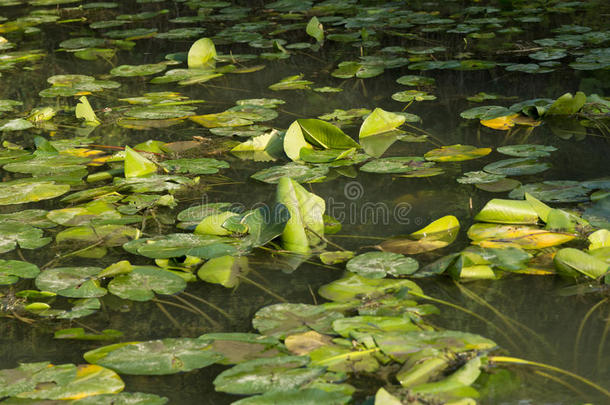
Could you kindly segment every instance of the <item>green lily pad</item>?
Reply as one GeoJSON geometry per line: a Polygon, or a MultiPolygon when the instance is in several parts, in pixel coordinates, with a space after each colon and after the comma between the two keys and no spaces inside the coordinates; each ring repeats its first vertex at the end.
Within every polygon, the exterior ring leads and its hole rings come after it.
{"type": "Polygon", "coordinates": [[[7,222],[0,223],[0,253],[3,253],[11,251],[19,245],[20,248],[29,249],[36,249],[44,246],[51,242],[51,238],[43,237],[43,231],[27,224],[21,223],[11,223],[7,221],[7,222]]]}
{"type": "Polygon", "coordinates": [[[328,310],[323,306],[304,304],[285,303],[287,304],[276,304],[265,307],[256,312],[252,321],[253,327],[259,331],[263,335],[275,337],[282,339],[289,335],[312,330],[324,334],[333,332],[332,326],[332,322],[344,316],[340,313],[328,310]]]}
{"type": "Polygon", "coordinates": [[[404,75],[395,80],[396,82],[403,85],[412,86],[431,86],[435,84],[435,79],[430,77],[414,75],[404,75]]]}
{"type": "Polygon", "coordinates": [[[478,107],[475,107],[464,111],[460,113],[460,117],[467,119],[474,119],[487,120],[505,116],[513,115],[515,113],[513,111],[505,107],[499,106],[482,106],[478,107]]]}
{"type": "Polygon", "coordinates": [[[477,184],[492,183],[496,182],[505,178],[507,176],[500,174],[492,174],[482,171],[476,171],[472,172],[467,172],[461,177],[457,179],[457,182],[463,184],[477,184]]]}
{"type": "Polygon", "coordinates": [[[321,180],[325,178],[329,170],[329,166],[308,166],[292,162],[281,166],[273,166],[255,173],[250,177],[263,182],[273,184],[277,184],[282,177],[288,177],[300,183],[307,182],[313,182],[321,180]]]}
{"type": "Polygon", "coordinates": [[[518,175],[527,175],[536,174],[548,170],[551,166],[548,162],[540,162],[536,159],[532,158],[516,158],[514,159],[507,159],[488,164],[483,169],[485,172],[509,176],[518,175]]]}
{"type": "Polygon", "coordinates": [[[40,269],[34,264],[22,261],[12,260],[0,260],[0,285],[8,285],[16,283],[21,278],[35,278],[40,273],[40,269]]]}
{"type": "Polygon", "coordinates": [[[186,288],[186,281],[181,277],[160,268],[148,266],[137,267],[129,273],[117,276],[108,284],[108,290],[113,294],[125,299],[129,299],[135,301],[147,301],[155,298],[155,293],[169,295],[178,293],[182,291],[186,288]]]}
{"type": "Polygon", "coordinates": [[[185,117],[188,116],[195,115],[194,111],[195,107],[180,105],[172,105],[168,106],[158,105],[153,105],[155,106],[135,107],[131,108],[125,112],[125,116],[134,118],[145,119],[160,120],[185,117]]]}
{"type": "Polygon", "coordinates": [[[558,149],[552,146],[540,145],[525,144],[516,145],[502,146],[497,148],[497,151],[503,154],[511,156],[520,157],[526,157],[530,158],[541,157],[546,157],[550,155],[550,152],[556,151],[558,149]]]}
{"type": "Polygon", "coordinates": [[[228,168],[229,164],[227,162],[209,158],[198,158],[190,159],[182,158],[184,159],[167,160],[162,162],[161,165],[171,172],[197,174],[212,174],[217,173],[221,169],[228,168]]]}
{"type": "Polygon", "coordinates": [[[505,224],[534,224],[538,223],[538,214],[528,201],[516,200],[492,199],[487,203],[479,213],[475,216],[475,220],[487,222],[491,222],[505,224]]]}
{"type": "Polygon", "coordinates": [[[237,365],[219,374],[214,381],[216,391],[248,395],[273,391],[280,391],[303,386],[324,373],[325,367],[306,367],[310,361],[307,357],[295,356],[283,356],[276,358],[251,360],[237,365]]]}
{"type": "Polygon", "coordinates": [[[457,144],[458,145],[444,146],[438,149],[434,149],[426,153],[424,156],[426,160],[437,162],[450,162],[470,160],[482,157],[487,155],[491,152],[491,148],[478,148],[474,146],[457,144]]]}
{"type": "Polygon", "coordinates": [[[30,121],[20,118],[16,118],[18,119],[14,119],[4,122],[0,127],[0,131],[20,131],[32,128],[34,125],[30,121]]]}
{"type": "Polygon", "coordinates": [[[18,368],[0,370],[0,394],[4,397],[12,396],[22,398],[22,402],[28,399],[34,399],[36,403],[48,402],[40,400],[63,400],[75,398],[82,398],[96,395],[117,393],[123,390],[124,384],[120,377],[113,371],[100,366],[90,365],[81,365],[77,366],[70,364],[53,365],[47,362],[38,363],[22,363],[18,368]]]}
{"type": "Polygon", "coordinates": [[[102,347],[85,353],[84,357],[88,362],[110,368],[122,374],[139,375],[166,375],[189,371],[205,367],[223,359],[223,356],[208,349],[211,342],[194,338],[169,338],[142,342],[127,342],[102,347]]]}
{"type": "Polygon", "coordinates": [[[31,159],[21,162],[8,163],[4,165],[3,169],[11,172],[31,174],[35,176],[49,176],[59,174],[65,174],[68,172],[73,172],[83,177],[87,174],[87,170],[83,163],[89,162],[91,159],[63,154],[43,154],[38,155],[31,159]]]}
{"type": "Polygon", "coordinates": [[[488,192],[503,192],[510,191],[520,186],[522,184],[517,180],[506,178],[489,183],[476,183],[475,187],[488,192]]]}
{"type": "Polygon", "coordinates": [[[63,267],[61,268],[55,268],[46,270],[38,275],[35,281],[37,288],[41,290],[54,292],[62,296],[73,298],[91,298],[104,296],[107,292],[106,288],[101,287],[99,282],[95,276],[103,269],[96,267],[63,267]]]}
{"type": "Polygon", "coordinates": [[[572,181],[545,181],[538,183],[534,183],[523,185],[513,190],[509,195],[510,198],[519,199],[524,198],[526,192],[538,199],[545,202],[556,203],[583,202],[589,200],[588,194],[592,191],[580,182],[572,181]]]}
{"type": "Polygon", "coordinates": [[[408,173],[426,169],[434,166],[434,162],[427,162],[423,157],[389,157],[387,158],[382,158],[371,161],[363,165],[360,169],[361,171],[375,173],[408,173]]]}
{"type": "Polygon", "coordinates": [[[412,90],[404,90],[406,91],[397,92],[392,95],[392,99],[401,102],[425,101],[426,100],[435,100],[436,96],[430,94],[424,91],[412,90]]]}
{"type": "Polygon", "coordinates": [[[207,258],[211,258],[236,253],[236,248],[232,246],[233,240],[225,237],[206,235],[197,235],[186,233],[174,233],[176,234],[161,235],[156,237],[139,239],[134,240],[123,245],[124,249],[133,254],[139,254],[143,256],[156,259],[178,257],[186,255],[207,258]]]}
{"type": "Polygon", "coordinates": [[[563,58],[567,56],[567,52],[563,49],[559,48],[547,48],[547,49],[528,54],[528,56],[532,59],[546,61],[551,60],[555,60],[563,58]]]}
{"type": "Polygon", "coordinates": [[[348,261],[346,266],[348,270],[368,278],[382,278],[387,276],[388,274],[397,277],[414,273],[418,269],[419,265],[415,259],[409,258],[397,253],[383,252],[370,252],[361,254],[348,261]]]}
{"type": "Polygon", "coordinates": [[[353,350],[353,348],[334,345],[324,345],[310,352],[309,355],[312,361],[312,365],[327,367],[329,371],[358,373],[360,372],[373,373],[379,369],[380,365],[372,352],[367,350],[353,350]]]}
{"type": "Polygon", "coordinates": [[[167,69],[167,65],[162,63],[156,64],[130,65],[121,65],[114,68],[109,73],[114,76],[125,77],[144,76],[151,75],[162,72],[167,69]]]}
{"type": "Polygon", "coordinates": [[[387,294],[403,292],[408,293],[409,289],[419,294],[423,293],[420,287],[412,281],[404,279],[373,279],[360,276],[354,273],[350,274],[338,280],[332,282],[321,287],[317,292],[324,298],[334,301],[345,302],[358,298],[369,299],[386,295],[387,294]]]}
{"type": "Polygon", "coordinates": [[[159,396],[154,394],[142,393],[121,392],[116,394],[104,394],[87,397],[74,401],[72,405],[163,405],[167,404],[169,400],[168,398],[159,396]]]}

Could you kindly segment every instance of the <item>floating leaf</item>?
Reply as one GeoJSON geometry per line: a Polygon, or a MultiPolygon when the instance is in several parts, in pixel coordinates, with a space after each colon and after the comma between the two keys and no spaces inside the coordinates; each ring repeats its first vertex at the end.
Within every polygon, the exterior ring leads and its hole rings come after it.
{"type": "Polygon", "coordinates": [[[0,260],[0,285],[7,285],[16,283],[21,278],[35,278],[40,272],[39,268],[34,264],[22,261],[12,260],[0,260]]]}
{"type": "Polygon", "coordinates": [[[329,170],[329,166],[307,166],[293,162],[280,166],[273,166],[255,173],[250,177],[263,182],[273,184],[277,184],[282,178],[287,177],[292,179],[297,182],[313,182],[321,180],[325,178],[329,170]]]}
{"type": "Polygon", "coordinates": [[[231,244],[234,240],[225,237],[208,235],[197,235],[185,233],[177,233],[173,234],[162,235],[152,238],[137,239],[123,245],[124,249],[133,254],[139,254],[150,258],[161,259],[185,256],[193,256],[205,258],[210,258],[233,254],[236,250],[231,244]]]}
{"type": "Polygon", "coordinates": [[[290,403],[308,405],[320,404],[335,405],[343,405],[347,403],[351,400],[351,396],[338,391],[329,391],[313,388],[302,388],[300,389],[293,389],[278,391],[269,391],[264,394],[242,399],[234,402],[235,405],[270,405],[282,403],[290,403]]]}
{"type": "Polygon", "coordinates": [[[514,175],[527,175],[536,174],[545,171],[552,166],[548,163],[539,161],[533,158],[515,158],[513,159],[509,159],[501,160],[487,165],[482,169],[489,173],[511,176],[514,175]]]}
{"type": "Polygon", "coordinates": [[[396,82],[403,85],[412,86],[431,86],[435,84],[435,79],[430,77],[414,75],[406,75],[398,78],[396,82]]]}
{"type": "Polygon", "coordinates": [[[420,295],[423,291],[412,281],[405,279],[371,279],[351,273],[341,279],[334,281],[321,287],[318,292],[324,298],[334,301],[345,302],[356,298],[363,299],[371,299],[377,297],[383,296],[389,293],[397,293],[403,291],[408,294],[408,290],[412,290],[420,295]]]}
{"type": "Polygon", "coordinates": [[[460,225],[456,217],[449,215],[436,220],[425,227],[405,237],[398,236],[385,240],[376,247],[382,251],[406,254],[415,254],[434,250],[445,247],[453,242],[458,236],[460,225]]]}
{"type": "Polygon", "coordinates": [[[41,400],[73,400],[103,394],[117,393],[123,390],[125,384],[116,373],[106,368],[94,365],[82,365],[76,366],[72,364],[53,365],[46,362],[38,363],[24,363],[14,369],[6,370],[0,370],[0,382],[3,382],[0,394],[5,397],[10,396],[41,400]]]}
{"type": "Polygon", "coordinates": [[[169,338],[167,339],[155,340],[144,342],[127,342],[106,346],[84,353],[84,359],[91,363],[103,365],[122,374],[141,375],[165,375],[188,371],[205,367],[223,359],[223,356],[209,349],[210,341],[192,338],[169,338]]]}
{"type": "Polygon", "coordinates": [[[155,298],[155,293],[169,295],[178,293],[186,288],[186,283],[183,278],[168,271],[158,268],[150,266],[136,266],[133,270],[126,274],[116,276],[108,285],[108,289],[111,293],[124,299],[128,299],[136,301],[147,301],[155,298]]]}
{"type": "Polygon", "coordinates": [[[331,326],[333,321],[344,316],[337,312],[329,310],[322,306],[286,303],[287,304],[276,304],[264,307],[256,313],[252,321],[253,326],[261,333],[267,336],[273,336],[281,339],[293,334],[313,330],[320,333],[325,334],[333,331],[331,326]]]}
{"type": "Polygon", "coordinates": [[[17,223],[11,223],[7,221],[7,222],[0,223],[0,253],[3,253],[11,251],[19,245],[20,248],[29,249],[36,249],[44,246],[51,242],[51,238],[43,237],[44,232],[41,230],[27,224],[17,223]]]}
{"type": "Polygon", "coordinates": [[[313,82],[307,80],[303,80],[304,75],[296,75],[287,77],[281,80],[277,83],[270,85],[269,89],[276,91],[283,90],[308,89],[310,84],[313,84],[313,82]]]}
{"type": "Polygon", "coordinates": [[[179,173],[202,174],[212,174],[217,173],[221,169],[230,167],[227,162],[209,158],[200,158],[190,159],[182,158],[184,159],[167,160],[162,162],[161,166],[171,171],[179,173]]]}
{"type": "Polygon", "coordinates": [[[478,223],[470,227],[468,231],[468,236],[472,239],[474,244],[487,248],[497,248],[516,247],[526,249],[540,249],[548,247],[560,245],[574,239],[576,235],[567,233],[548,231],[548,230],[525,226],[515,226],[478,223]]]}
{"type": "Polygon", "coordinates": [[[441,148],[432,150],[426,153],[424,156],[426,160],[438,162],[450,162],[470,160],[482,157],[487,155],[491,152],[491,148],[478,148],[474,146],[456,144],[458,145],[444,146],[441,148]]]}
{"type": "Polygon", "coordinates": [[[401,102],[425,101],[426,100],[435,100],[436,96],[429,94],[425,91],[411,90],[407,90],[399,92],[392,94],[392,99],[401,102]]]}
{"type": "Polygon", "coordinates": [[[540,200],[546,202],[556,203],[583,202],[588,200],[588,194],[592,191],[581,182],[571,181],[546,181],[539,183],[534,183],[523,185],[510,192],[509,197],[518,199],[524,197],[526,193],[531,195],[540,200]]]}
{"type": "Polygon", "coordinates": [[[105,288],[100,287],[100,283],[95,276],[103,269],[96,267],[63,267],[59,268],[48,269],[38,275],[35,281],[37,288],[41,290],[50,291],[54,292],[62,296],[74,298],[88,298],[105,296],[107,292],[105,288]]]}
{"type": "Polygon", "coordinates": [[[491,183],[496,182],[505,178],[505,175],[499,174],[493,174],[481,171],[476,171],[472,172],[467,172],[461,177],[457,179],[457,182],[463,184],[478,184],[491,183]]]}
{"type": "Polygon", "coordinates": [[[426,162],[424,158],[418,157],[391,157],[387,158],[382,158],[371,161],[362,166],[360,170],[365,172],[380,173],[407,173],[421,171],[434,166],[434,162],[426,162]]]}
{"type": "Polygon", "coordinates": [[[167,68],[167,65],[163,63],[159,63],[155,64],[131,65],[121,65],[114,68],[109,73],[114,76],[125,77],[145,76],[159,73],[163,71],[167,68]]]}
{"type": "Polygon", "coordinates": [[[511,145],[498,147],[497,151],[503,154],[511,156],[532,158],[537,157],[546,157],[550,155],[550,151],[551,152],[558,150],[552,146],[541,145],[523,144],[518,145],[511,145]]]}
{"type": "Polygon", "coordinates": [[[239,394],[249,394],[264,393],[270,391],[281,391],[302,386],[324,373],[325,368],[312,366],[305,367],[309,362],[309,358],[297,356],[284,356],[276,358],[251,360],[237,365],[219,374],[214,381],[214,386],[217,391],[239,394]]]}
{"type": "Polygon", "coordinates": [[[553,102],[553,103],[547,110],[545,115],[569,115],[577,113],[582,108],[586,101],[586,95],[582,92],[578,91],[573,97],[571,93],[566,93],[553,102]]]}
{"type": "Polygon", "coordinates": [[[369,252],[356,256],[346,264],[347,270],[368,278],[382,278],[389,274],[396,277],[403,275],[408,275],[414,273],[419,266],[417,261],[411,258],[407,258],[400,254],[387,252],[369,252]]]}

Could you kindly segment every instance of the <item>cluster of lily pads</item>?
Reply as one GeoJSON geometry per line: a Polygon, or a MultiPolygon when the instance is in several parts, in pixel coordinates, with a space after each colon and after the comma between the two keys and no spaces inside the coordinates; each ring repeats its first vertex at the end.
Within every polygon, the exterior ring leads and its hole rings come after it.
{"type": "MultiPolygon", "coordinates": [[[[169,400],[152,394],[126,393],[119,374],[163,375],[194,370],[215,364],[230,366],[213,380],[216,391],[249,396],[237,404],[316,403],[340,404],[368,399],[380,404],[419,403],[472,404],[499,385],[519,386],[516,376],[498,364],[521,361],[500,356],[497,343],[476,334],[440,329],[426,318],[439,310],[417,299],[434,301],[412,279],[446,274],[457,280],[497,279],[511,274],[558,275],[607,287],[610,283],[610,181],[606,178],[583,181],[547,181],[525,184],[507,177],[538,174],[551,166],[544,159],[556,148],[542,144],[501,145],[496,151],[514,158],[493,162],[456,180],[490,192],[510,192],[509,199],[489,200],[467,232],[472,246],[449,254],[444,249],[460,236],[459,219],[449,214],[408,235],[388,237],[364,253],[337,248],[331,237],[340,227],[337,220],[325,214],[325,200],[300,184],[356,177],[359,171],[411,178],[443,175],[443,165],[490,156],[493,148],[468,145],[439,145],[420,156],[385,156],[395,142],[431,142],[425,131],[412,132],[403,125],[422,121],[416,114],[364,108],[337,110],[312,118],[299,118],[286,127],[275,127],[283,98],[243,98],[221,112],[168,86],[203,86],[224,76],[254,73],[266,67],[262,63],[344,46],[355,51],[346,60],[340,51],[319,88],[303,74],[293,74],[267,86],[273,93],[299,90],[338,94],[345,87],[329,80],[370,79],[400,67],[415,71],[504,69],[508,72],[545,74],[561,68],[601,71],[610,67],[607,29],[564,24],[525,47],[514,39],[529,26],[549,20],[549,16],[591,11],[588,2],[534,2],[515,9],[481,5],[459,8],[449,3],[447,16],[428,9],[413,11],[398,3],[363,6],[354,0],[324,1],[282,0],[264,4],[265,19],[252,18],[254,8],[223,1],[186,0],[172,2],[181,15],[154,0],[138,0],[137,5],[152,3],[151,8],[126,15],[118,2],[82,2],[74,0],[31,0],[24,16],[0,18],[0,74],[9,79],[18,69],[40,70],[51,50],[18,49],[22,37],[37,38],[49,24],[66,24],[78,32],[57,44],[56,53],[81,63],[110,63],[107,75],[57,74],[47,77],[47,88],[35,90],[43,105],[0,99],[1,165],[7,177],[0,186],[0,205],[9,206],[58,199],[69,206],[47,210],[40,207],[0,214],[0,253],[13,255],[0,261],[0,285],[9,286],[0,295],[0,314],[29,324],[36,316],[58,322],[86,317],[102,309],[104,297],[161,304],[160,296],[178,297],[198,280],[233,288],[244,282],[275,294],[249,278],[252,254],[261,250],[284,257],[291,270],[307,261],[346,270],[344,277],[321,287],[317,294],[329,302],[317,305],[290,303],[274,304],[258,309],[251,324],[259,333],[208,333],[197,337],[123,342],[91,350],[83,356],[89,365],[29,363],[0,371],[0,394],[3,403],[39,403],[40,399],[75,404],[163,404],[169,400]],[[229,169],[230,154],[242,160],[290,162],[256,171],[251,178],[277,185],[273,203],[247,211],[229,202],[207,203],[176,211],[183,192],[223,182],[219,171],[229,169]],[[226,161],[208,157],[209,138],[171,142],[151,140],[130,146],[98,145],[99,132],[116,126],[133,131],[195,126],[222,141],[219,148],[226,161]],[[146,41],[191,41],[195,43],[152,64],[116,64],[117,60],[146,41]],[[460,50],[427,39],[439,31],[460,39],[460,50]],[[146,78],[144,91],[107,100],[140,78],[146,78]],[[101,259],[114,252],[128,252],[130,258],[100,268],[101,259]],[[495,38],[502,42],[498,60],[487,60],[495,38]],[[25,257],[45,246],[46,264],[25,257]],[[156,22],[169,17],[174,27],[160,33],[156,22]],[[90,261],[91,265],[59,266],[74,257],[90,261]],[[577,207],[552,208],[546,204],[581,203],[577,207]],[[360,124],[357,141],[347,128],[360,124]],[[401,44],[382,48],[387,36],[401,44]]],[[[466,110],[460,115],[497,131],[548,125],[561,139],[582,138],[591,130],[605,130],[610,102],[601,96],[579,92],[554,99],[533,99],[505,106],[482,106],[466,110]]],[[[395,92],[390,99],[403,103],[437,100],[435,78],[416,74],[398,77],[397,84],[414,88],[395,92]]],[[[55,339],[120,340],[124,333],[110,328],[94,334],[79,328],[57,329],[55,339]]],[[[475,103],[504,97],[480,93],[467,99],[475,103]]],[[[0,8],[26,4],[18,0],[0,0],[0,8]]],[[[608,397],[606,389],[584,381],[608,397]]]]}

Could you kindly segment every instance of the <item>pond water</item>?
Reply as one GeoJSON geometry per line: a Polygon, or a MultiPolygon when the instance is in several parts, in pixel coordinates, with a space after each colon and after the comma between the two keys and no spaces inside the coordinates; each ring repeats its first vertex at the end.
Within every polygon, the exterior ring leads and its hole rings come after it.
{"type": "MultiPolygon", "coordinates": [[[[409,234],[448,214],[458,218],[461,231],[450,245],[413,255],[421,267],[470,246],[466,230],[477,221],[473,218],[492,199],[508,199],[509,191],[492,192],[455,180],[506,157],[496,148],[521,144],[548,145],[557,149],[538,160],[551,165],[541,173],[509,175],[524,185],[549,180],[585,182],[601,178],[599,185],[581,193],[575,202],[542,200],[552,207],[582,214],[591,205],[590,191],[608,200],[610,165],[608,102],[595,114],[588,111],[543,118],[529,111],[529,123],[500,131],[459,115],[464,111],[486,105],[508,106],[531,99],[549,99],[544,108],[566,92],[603,95],[610,93],[608,5],[605,1],[558,2],[481,1],[397,2],[371,1],[125,1],[117,2],[0,0],[0,99],[21,102],[0,111],[3,166],[16,148],[45,150],[39,135],[60,150],[77,145],[109,154],[153,139],[171,145],[172,153],[143,154],[158,162],[171,158],[212,158],[229,163],[217,173],[201,174],[199,182],[173,192],[176,206],[151,205],[114,215],[102,210],[85,214],[115,220],[114,224],[143,230],[142,238],[188,231],[177,227],[176,215],[187,208],[214,202],[232,202],[247,210],[275,202],[277,186],[250,177],[261,170],[291,162],[281,150],[274,162],[246,159],[228,151],[247,137],[232,136],[242,127],[226,127],[225,136],[184,116],[222,113],[244,99],[281,99],[284,103],[264,111],[277,111],[277,117],[253,123],[284,131],[297,119],[317,118],[340,110],[362,109],[409,113],[401,139],[390,146],[382,157],[421,156],[435,148],[458,144],[492,148],[492,152],[477,159],[436,163],[443,173],[428,177],[403,177],[399,174],[360,171],[361,162],[331,169],[323,180],[302,185],[325,201],[327,212],[343,226],[337,234],[327,234],[326,250],[346,249],[361,255],[391,236],[409,234]],[[234,55],[234,71],[229,70],[230,56],[215,63],[222,76],[185,85],[149,82],[172,69],[187,69],[186,55],[194,40],[211,37],[219,55],[234,55]],[[178,92],[188,100],[204,100],[185,113],[164,119],[136,120],[133,105],[121,100],[154,92],[178,92]],[[85,75],[120,83],[97,89],[65,78],[54,85],[46,80],[54,75],[85,75]],[[34,122],[23,130],[10,130],[10,121],[29,117],[34,109],[47,106],[55,111],[51,119],[34,122]],[[109,72],[120,65],[158,64],[155,74],[122,76],[109,72]],[[306,89],[271,90],[269,86],[295,74],[313,82],[306,89]],[[84,94],[102,125],[76,119],[74,109],[84,94]],[[306,25],[314,15],[321,21],[325,38],[322,44],[306,33],[306,25]],[[339,63],[359,60],[359,77],[336,77],[339,63]],[[433,79],[432,83],[407,86],[396,81],[407,74],[433,79]],[[391,97],[404,90],[418,90],[423,100],[400,102],[391,97]],[[38,93],[50,88],[58,92],[45,98],[38,93]],[[91,28],[103,21],[116,21],[103,28],[91,28]],[[468,100],[483,91],[483,101],[468,100]],[[63,41],[87,37],[75,45],[63,41]],[[313,91],[328,85],[333,92],[313,91]],[[116,220],[137,214],[137,220],[116,220]],[[112,32],[140,28],[141,32],[112,32]],[[176,38],[162,37],[172,31],[176,38]]],[[[413,279],[427,295],[466,309],[479,316],[436,302],[440,312],[427,317],[434,327],[479,334],[499,344],[494,353],[546,364],[577,374],[601,386],[605,393],[570,377],[540,368],[510,366],[513,377],[484,391],[479,403],[528,404],[608,403],[610,365],[608,277],[561,277],[548,259],[538,266],[545,274],[494,271],[494,279],[443,274],[413,279]]],[[[319,304],[326,301],[317,289],[345,275],[345,263],[322,265],[316,251],[305,261],[295,261],[280,252],[277,242],[248,252],[250,272],[235,289],[194,279],[178,299],[159,294],[153,301],[123,299],[111,293],[100,298],[100,309],[80,318],[18,307],[33,302],[47,303],[53,311],[70,309],[74,301],[64,297],[10,301],[16,292],[43,288],[28,277],[0,286],[0,370],[31,362],[84,364],[83,353],[111,343],[183,337],[193,338],[212,332],[253,332],[252,317],[263,307],[280,302],[319,304]],[[82,326],[90,333],[112,328],[123,333],[117,341],[55,340],[55,331],[82,326]]],[[[101,254],[99,238],[52,239],[76,222],[60,222],[40,228],[52,241],[36,249],[4,248],[1,259],[27,261],[45,271],[60,267],[106,267],[125,259],[137,265],[154,266],[153,258],[126,252],[119,243],[110,244],[101,254]]],[[[157,376],[120,374],[127,391],[158,394],[173,404],[225,404],[242,397],[215,391],[212,381],[229,366],[216,364],[183,373],[157,376]]],[[[12,202],[8,188],[2,189],[0,215],[34,209],[52,211],[80,204],[59,201],[74,192],[112,184],[112,180],[90,183],[80,181],[88,174],[119,168],[114,177],[123,177],[121,159],[98,166],[88,166],[80,177],[62,168],[38,175],[42,181],[71,185],[62,196],[12,202]]],[[[372,373],[356,373],[349,382],[357,387],[353,403],[370,403],[379,386],[396,386],[398,382],[372,373]]],[[[569,245],[586,251],[587,235],[610,224],[608,203],[596,222],[569,245]]],[[[327,119],[357,141],[363,113],[349,120],[327,119]]],[[[3,183],[31,177],[27,170],[2,170],[3,183]]],[[[2,218],[1,239],[10,239],[14,223],[2,218]]],[[[127,205],[113,197],[97,198],[116,207],[127,205]]],[[[551,255],[564,246],[529,250],[551,255]]],[[[145,190],[141,193],[167,195],[167,190],[145,190]]],[[[156,101],[179,101],[166,93],[156,101]]],[[[128,195],[123,189],[107,192],[128,195]]],[[[106,286],[110,277],[99,280],[106,286]]]]}

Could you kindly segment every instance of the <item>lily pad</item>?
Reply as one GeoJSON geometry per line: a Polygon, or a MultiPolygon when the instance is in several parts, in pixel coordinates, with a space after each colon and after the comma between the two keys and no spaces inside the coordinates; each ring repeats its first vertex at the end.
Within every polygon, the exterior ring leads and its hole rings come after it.
{"type": "Polygon", "coordinates": [[[64,194],[70,190],[70,185],[58,184],[52,181],[26,182],[22,182],[18,181],[6,182],[0,183],[0,205],[4,205],[19,204],[44,200],[54,198],[64,194]]]}
{"type": "Polygon", "coordinates": [[[190,159],[182,158],[184,159],[167,160],[162,162],[161,165],[170,171],[178,173],[203,174],[212,174],[217,173],[221,169],[227,168],[230,166],[227,162],[209,158],[198,158],[190,159]]]}
{"type": "Polygon", "coordinates": [[[520,157],[534,158],[539,157],[546,157],[550,155],[550,152],[556,151],[556,148],[552,146],[541,145],[523,144],[518,145],[502,146],[497,148],[497,151],[503,154],[511,156],[520,157]]]}
{"type": "Polygon", "coordinates": [[[124,249],[131,253],[143,255],[143,256],[156,259],[178,257],[186,255],[207,258],[211,258],[236,253],[236,248],[232,246],[233,240],[225,237],[206,235],[197,235],[186,233],[174,233],[176,234],[161,235],[156,237],[139,239],[134,240],[123,245],[124,249]]]}
{"type": "Polygon", "coordinates": [[[138,266],[129,273],[120,275],[114,278],[108,285],[108,290],[113,294],[125,299],[129,299],[135,301],[147,301],[155,298],[155,293],[169,295],[178,293],[182,291],[186,288],[186,281],[181,277],[175,274],[157,267],[147,266],[138,266]]]}
{"type": "Polygon", "coordinates": [[[419,267],[418,262],[414,259],[406,257],[400,254],[387,252],[369,252],[357,256],[347,262],[347,270],[368,278],[384,278],[387,274],[397,277],[414,273],[419,267]]]}
{"type": "Polygon", "coordinates": [[[524,197],[526,192],[530,194],[541,201],[553,203],[560,203],[581,202],[588,201],[588,194],[592,191],[580,182],[572,181],[558,181],[546,181],[538,183],[534,183],[523,185],[513,190],[509,195],[510,198],[520,199],[524,197]]]}
{"type": "Polygon", "coordinates": [[[40,269],[34,264],[22,261],[12,260],[0,260],[0,285],[8,285],[16,283],[21,278],[35,278],[40,273],[40,269]]]}
{"type": "Polygon", "coordinates": [[[547,170],[551,167],[550,163],[545,162],[541,162],[533,158],[516,158],[514,159],[507,159],[488,164],[483,169],[485,172],[509,176],[518,175],[528,175],[540,173],[547,170]]]}
{"type": "Polygon", "coordinates": [[[154,74],[162,72],[167,69],[167,65],[162,63],[156,64],[130,65],[121,65],[114,68],[109,73],[114,76],[124,77],[145,76],[154,74]]]}
{"type": "Polygon", "coordinates": [[[210,341],[193,338],[169,338],[142,342],[128,342],[105,346],[85,353],[84,357],[88,362],[110,368],[122,374],[139,375],[166,375],[189,371],[205,367],[223,359],[222,355],[209,350],[210,341]]]}
{"type": "Polygon", "coordinates": [[[106,295],[107,291],[105,288],[101,287],[99,282],[95,276],[103,269],[96,267],[64,267],[60,268],[55,268],[46,270],[38,275],[35,281],[37,288],[44,291],[52,291],[62,296],[74,298],[87,298],[100,297],[106,295]]]}
{"type": "Polygon", "coordinates": [[[293,162],[280,166],[273,166],[255,173],[251,177],[257,180],[267,183],[276,184],[284,177],[288,177],[300,183],[313,182],[321,180],[325,178],[329,170],[329,166],[309,166],[293,162]]]}
{"type": "Polygon", "coordinates": [[[325,367],[306,366],[309,362],[308,357],[294,356],[282,356],[277,358],[263,359],[257,359],[239,364],[219,374],[214,381],[216,391],[226,392],[234,394],[250,394],[263,393],[271,391],[281,391],[302,386],[324,373],[325,367]]]}
{"type": "Polygon", "coordinates": [[[491,148],[478,148],[474,146],[456,144],[458,145],[444,146],[441,148],[432,150],[426,153],[424,156],[426,160],[437,162],[450,162],[470,160],[482,157],[487,155],[491,152],[491,148]]]}
{"type": "Polygon", "coordinates": [[[382,158],[371,161],[360,167],[360,171],[375,173],[408,173],[426,169],[434,166],[434,162],[427,162],[423,157],[390,157],[386,158],[382,158]]]}
{"type": "Polygon", "coordinates": [[[20,248],[29,249],[36,249],[44,246],[51,242],[51,238],[47,237],[43,237],[44,231],[24,223],[11,223],[7,221],[7,222],[0,223],[0,253],[3,253],[11,251],[19,245],[20,248]]]}
{"type": "Polygon", "coordinates": [[[373,279],[360,276],[354,273],[350,274],[338,280],[332,282],[321,287],[318,292],[321,296],[332,301],[345,302],[358,298],[361,299],[370,299],[383,296],[389,294],[403,292],[407,294],[410,289],[419,294],[423,293],[420,287],[411,280],[403,279],[373,279]]]}
{"type": "Polygon", "coordinates": [[[257,311],[252,321],[253,326],[262,334],[268,336],[276,337],[281,339],[293,334],[313,330],[321,334],[332,333],[332,322],[344,316],[340,313],[329,310],[322,306],[303,304],[297,304],[287,303],[285,304],[276,304],[265,307],[257,311]]]}

